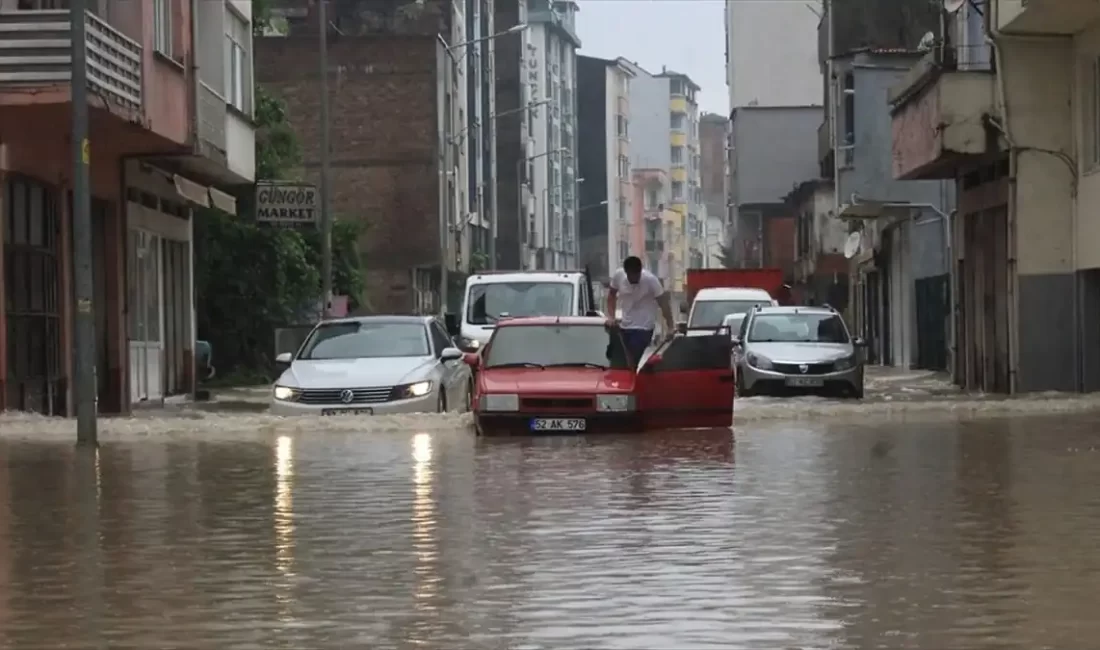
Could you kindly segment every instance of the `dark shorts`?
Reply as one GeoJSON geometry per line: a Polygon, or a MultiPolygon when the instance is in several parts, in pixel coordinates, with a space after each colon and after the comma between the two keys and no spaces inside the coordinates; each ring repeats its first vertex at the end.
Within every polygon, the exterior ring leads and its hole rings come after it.
{"type": "Polygon", "coordinates": [[[634,364],[637,365],[640,361],[642,356],[653,340],[654,329],[622,329],[621,331],[626,348],[634,364]]]}

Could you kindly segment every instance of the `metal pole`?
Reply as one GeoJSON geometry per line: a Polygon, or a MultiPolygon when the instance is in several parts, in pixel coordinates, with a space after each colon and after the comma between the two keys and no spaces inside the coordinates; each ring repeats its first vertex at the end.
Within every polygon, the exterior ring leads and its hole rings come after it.
{"type": "Polygon", "coordinates": [[[523,190],[526,185],[521,175],[521,168],[526,161],[526,155],[518,159],[516,163],[517,195],[517,219],[518,261],[519,270],[524,270],[526,222],[526,215],[524,214],[523,197],[523,190]]]}
{"type": "Polygon", "coordinates": [[[76,400],[77,430],[77,445],[98,446],[97,416],[96,345],[94,310],[93,237],[90,210],[90,184],[89,180],[90,148],[88,133],[87,65],[86,54],[86,0],[71,0],[70,8],[72,127],[71,143],[73,166],[72,200],[73,248],[73,270],[76,308],[74,316],[74,396],[76,400]]]}
{"type": "Polygon", "coordinates": [[[321,177],[320,181],[321,203],[322,272],[322,315],[326,318],[331,315],[333,271],[332,266],[332,217],[330,207],[330,154],[331,144],[330,137],[328,67],[328,52],[326,0],[319,0],[319,50],[321,93],[320,117],[321,125],[321,177]]]}

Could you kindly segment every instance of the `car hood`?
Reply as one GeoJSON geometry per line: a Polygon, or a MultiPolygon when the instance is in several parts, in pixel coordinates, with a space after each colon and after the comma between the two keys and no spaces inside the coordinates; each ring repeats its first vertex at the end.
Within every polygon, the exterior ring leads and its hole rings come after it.
{"type": "Polygon", "coordinates": [[[605,370],[585,368],[517,368],[497,369],[485,368],[480,373],[483,391],[494,393],[578,393],[592,394],[599,392],[627,392],[634,389],[634,374],[627,370],[605,370]]]}
{"type": "Polygon", "coordinates": [[[406,357],[328,360],[295,360],[276,383],[286,386],[306,388],[346,388],[392,386],[421,380],[426,378],[436,358],[429,357],[406,357]]]}
{"type": "Polygon", "coordinates": [[[854,348],[849,344],[803,343],[756,343],[750,342],[746,348],[746,353],[757,354],[773,361],[797,363],[816,363],[827,362],[851,356],[854,352],[854,348]]]}

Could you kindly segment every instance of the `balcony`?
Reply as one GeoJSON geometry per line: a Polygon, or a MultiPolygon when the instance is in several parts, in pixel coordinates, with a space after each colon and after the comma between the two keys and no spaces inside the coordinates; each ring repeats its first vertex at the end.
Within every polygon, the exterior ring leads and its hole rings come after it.
{"type": "Polygon", "coordinates": [[[687,182],[687,171],[683,164],[684,163],[674,163],[670,174],[672,181],[687,182]]]}
{"type": "Polygon", "coordinates": [[[1100,3],[1077,0],[999,0],[996,13],[999,29],[1015,34],[1047,35],[1052,34],[1070,35],[1081,31],[1100,18],[1100,3]]]}
{"type": "Polygon", "coordinates": [[[994,113],[995,78],[990,66],[974,64],[979,58],[962,56],[968,63],[960,65],[959,50],[941,47],[931,51],[914,66],[899,85],[891,90],[889,97],[892,117],[892,153],[894,178],[904,180],[953,178],[957,167],[992,153],[985,123],[986,116],[994,113]]]}
{"type": "Polygon", "coordinates": [[[680,96],[673,96],[670,100],[669,107],[670,112],[675,113],[687,113],[688,109],[687,101],[686,97],[680,96]]]}
{"type": "Polygon", "coordinates": [[[676,131],[672,131],[670,135],[670,145],[673,147],[681,147],[686,146],[688,142],[686,133],[676,131]]]}
{"type": "MultiPolygon", "coordinates": [[[[20,10],[0,12],[0,89],[68,84],[71,79],[71,51],[69,10],[20,10]]],[[[143,107],[143,84],[142,47],[89,11],[86,17],[86,46],[88,89],[92,95],[128,111],[140,113],[143,107]]]]}

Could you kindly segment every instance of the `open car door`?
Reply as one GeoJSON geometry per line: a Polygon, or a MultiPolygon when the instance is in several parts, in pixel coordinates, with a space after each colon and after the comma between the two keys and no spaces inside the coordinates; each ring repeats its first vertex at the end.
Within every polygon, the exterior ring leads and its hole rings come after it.
{"type": "Polygon", "coordinates": [[[732,341],[728,333],[720,331],[714,334],[691,336],[676,336],[665,343],[651,354],[638,371],[637,384],[637,403],[646,430],[730,427],[733,420],[734,374],[731,368],[732,341]]]}

